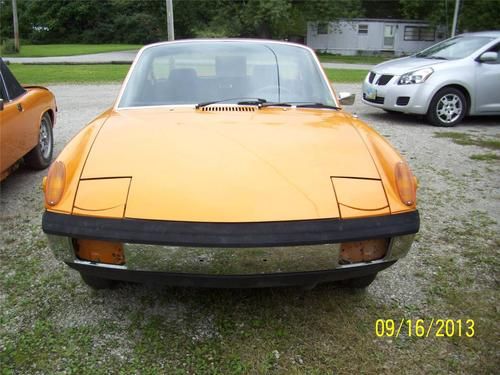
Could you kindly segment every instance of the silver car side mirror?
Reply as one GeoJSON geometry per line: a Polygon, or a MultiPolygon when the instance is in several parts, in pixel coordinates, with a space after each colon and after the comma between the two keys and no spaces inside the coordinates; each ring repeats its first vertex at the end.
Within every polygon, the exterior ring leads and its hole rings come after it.
{"type": "Polygon", "coordinates": [[[339,92],[338,97],[340,104],[345,105],[353,105],[355,100],[355,94],[354,94],[347,92],[339,92]]]}
{"type": "Polygon", "coordinates": [[[498,59],[498,54],[497,52],[489,51],[487,52],[486,52],[481,55],[480,54],[479,61],[482,62],[496,62],[498,59]]]}

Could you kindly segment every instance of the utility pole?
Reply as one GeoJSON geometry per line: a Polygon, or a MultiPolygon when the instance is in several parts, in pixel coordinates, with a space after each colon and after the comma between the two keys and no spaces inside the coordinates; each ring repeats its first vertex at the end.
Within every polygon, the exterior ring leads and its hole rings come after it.
{"type": "Polygon", "coordinates": [[[173,7],[172,0],[166,0],[167,18],[167,23],[168,41],[172,41],[175,39],[174,34],[174,24],[173,11],[173,7]]]}
{"type": "Polygon", "coordinates": [[[17,4],[16,0],[12,0],[13,21],[14,34],[15,50],[18,53],[20,49],[19,35],[18,16],[17,8],[17,4]]]}
{"type": "Polygon", "coordinates": [[[454,37],[456,33],[456,31],[458,20],[458,16],[460,4],[460,0],[455,0],[455,5],[453,21],[452,28],[451,36],[454,37]]]}

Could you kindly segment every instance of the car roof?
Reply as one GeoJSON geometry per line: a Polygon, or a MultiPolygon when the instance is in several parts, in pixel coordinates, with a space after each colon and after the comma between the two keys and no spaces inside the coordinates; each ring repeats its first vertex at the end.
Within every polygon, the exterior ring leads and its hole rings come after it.
{"type": "Polygon", "coordinates": [[[146,49],[151,47],[163,45],[180,44],[189,44],[206,43],[229,42],[234,42],[258,44],[282,44],[291,46],[300,47],[309,50],[313,52],[311,48],[303,44],[295,43],[286,41],[265,39],[239,38],[202,38],[198,39],[183,39],[171,41],[164,41],[146,45],[141,49],[146,49]]]}
{"type": "Polygon", "coordinates": [[[500,32],[499,30],[495,30],[493,31],[488,31],[474,32],[461,34],[461,35],[474,36],[484,36],[491,37],[500,38],[500,32]]]}

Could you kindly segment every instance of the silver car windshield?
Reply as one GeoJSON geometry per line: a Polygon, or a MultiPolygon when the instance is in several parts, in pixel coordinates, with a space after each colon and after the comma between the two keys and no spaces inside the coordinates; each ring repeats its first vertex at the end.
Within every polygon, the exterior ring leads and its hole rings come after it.
{"type": "Polygon", "coordinates": [[[493,37],[477,36],[460,36],[443,41],[430,47],[415,55],[417,57],[434,59],[453,60],[461,59],[470,55],[477,50],[494,39],[493,37]]]}
{"type": "Polygon", "coordinates": [[[268,102],[284,102],[293,103],[312,102],[331,106],[335,105],[328,83],[324,78],[317,63],[309,50],[293,45],[274,43],[260,43],[229,41],[220,41],[208,42],[204,41],[152,46],[144,50],[136,63],[123,91],[118,108],[166,105],[196,104],[204,102],[219,101],[235,103],[247,100],[264,100],[268,102]]]}

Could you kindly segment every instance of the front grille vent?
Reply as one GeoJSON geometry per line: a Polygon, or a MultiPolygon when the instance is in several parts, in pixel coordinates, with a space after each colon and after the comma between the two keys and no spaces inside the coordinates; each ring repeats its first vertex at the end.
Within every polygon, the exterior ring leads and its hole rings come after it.
{"type": "Polygon", "coordinates": [[[256,111],[257,107],[255,106],[207,106],[200,108],[201,111],[212,112],[252,112],[256,111]]]}
{"type": "Polygon", "coordinates": [[[393,77],[393,75],[381,75],[377,82],[375,83],[378,85],[386,85],[393,77]]]}
{"type": "Polygon", "coordinates": [[[396,105],[403,106],[404,106],[408,105],[410,98],[411,97],[403,96],[397,98],[396,105]]]}

